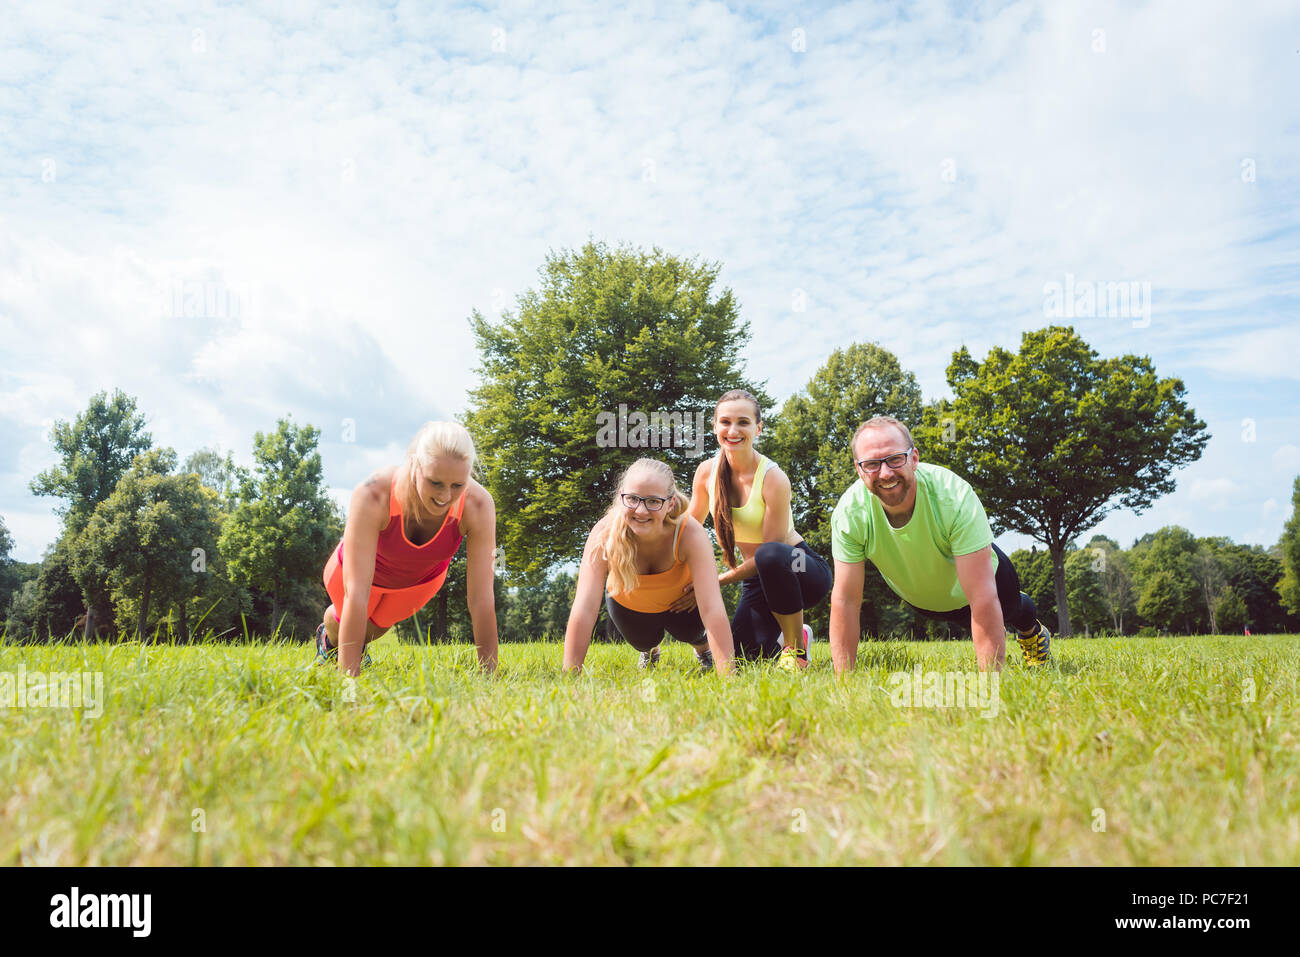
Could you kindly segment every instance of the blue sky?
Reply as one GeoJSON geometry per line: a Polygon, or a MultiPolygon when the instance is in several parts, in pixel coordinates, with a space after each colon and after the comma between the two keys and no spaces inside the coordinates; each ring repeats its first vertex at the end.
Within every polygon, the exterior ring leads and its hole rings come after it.
{"type": "Polygon", "coordinates": [[[571,4],[542,17],[533,5],[317,4],[287,1],[264,4],[20,4],[0,22],[0,508],[21,560],[36,561],[57,533],[56,502],[29,494],[30,478],[53,463],[49,426],[79,413],[96,390],[120,388],[137,397],[156,442],[187,453],[214,444],[248,464],[253,434],[285,415],[320,426],[327,483],[340,499],[374,467],[397,460],[419,423],[461,412],[475,383],[470,310],[496,316],[533,283],[547,251],[601,238],[717,261],[754,333],[746,363],[780,400],[802,387],[835,347],[876,340],[918,376],[927,399],[947,392],[943,371],[955,348],[1017,347],[1021,332],[1046,325],[1045,288],[1052,283],[1136,283],[1150,290],[1150,314],[1068,319],[1100,354],[1149,354],[1161,376],[1179,376],[1213,436],[1202,459],[1179,473],[1177,490],[1143,514],[1115,513],[1097,529],[1125,543],[1166,523],[1267,546],[1278,540],[1300,463],[1300,146],[1300,9],[1289,3],[1021,3],[726,6],[718,3],[571,4]]]}

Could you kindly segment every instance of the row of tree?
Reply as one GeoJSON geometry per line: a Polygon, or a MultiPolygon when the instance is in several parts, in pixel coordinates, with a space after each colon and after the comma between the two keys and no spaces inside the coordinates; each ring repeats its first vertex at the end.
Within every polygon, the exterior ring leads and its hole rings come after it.
{"type": "MultiPolygon", "coordinates": [[[[498,613],[503,639],[562,634],[585,534],[609,505],[619,471],[644,454],[668,461],[684,486],[712,440],[708,421],[719,394],[744,387],[761,400],[764,418],[759,447],[783,467],[793,483],[795,524],[814,549],[829,557],[829,517],[838,498],[855,480],[849,441],[859,421],[884,412],[911,424],[921,456],[967,476],[985,504],[996,533],[1016,530],[1043,544],[1045,550],[1014,555],[1027,590],[1059,633],[1139,630],[1218,631],[1291,629],[1300,610],[1300,535],[1295,514],[1271,551],[1165,528],[1124,549],[1106,539],[1076,543],[1115,508],[1141,512],[1174,486],[1174,471],[1199,457],[1209,437],[1176,378],[1159,378],[1147,356],[1100,357],[1068,326],[1025,332],[1018,352],[995,348],[979,363],[961,346],[947,371],[953,397],[925,402],[915,376],[890,352],[871,342],[835,350],[803,389],[775,409],[762,384],[749,376],[740,357],[751,336],[730,290],[715,288],[720,265],[593,243],[547,257],[538,283],[495,323],[472,313],[481,377],[462,420],[477,440],[483,482],[494,495],[505,570],[498,580],[498,613]]],[[[281,420],[273,433],[255,435],[253,470],[245,473],[215,450],[199,450],[178,469],[173,451],[154,448],[131,398],[97,395],[76,422],[57,424],[51,436],[61,463],[33,480],[32,491],[64,499],[62,535],[38,566],[19,567],[0,558],[0,599],[10,634],[62,634],[84,613],[87,634],[103,624],[143,633],[162,626],[185,638],[197,628],[221,634],[312,630],[325,600],[319,572],[341,531],[341,518],[323,487],[316,429],[281,420]]],[[[940,635],[908,611],[870,568],[862,623],[867,634],[940,635]]],[[[437,604],[408,630],[468,640],[462,557],[455,562],[437,604]]],[[[824,625],[825,607],[811,617],[824,625]]]]}
{"type": "Polygon", "coordinates": [[[342,515],[323,487],[317,429],[280,419],[274,432],[254,436],[254,468],[241,469],[215,449],[199,449],[178,469],[178,455],[171,448],[154,448],[135,399],[121,392],[96,394],[74,422],[57,421],[51,435],[60,462],[31,481],[34,493],[62,498],[60,535],[39,564],[10,562],[7,529],[0,544],[0,602],[7,636],[18,638],[62,636],[78,628],[83,634],[164,634],[188,642],[196,632],[226,635],[253,631],[301,630],[321,612],[319,577],[326,554],[342,533],[342,515]]]}

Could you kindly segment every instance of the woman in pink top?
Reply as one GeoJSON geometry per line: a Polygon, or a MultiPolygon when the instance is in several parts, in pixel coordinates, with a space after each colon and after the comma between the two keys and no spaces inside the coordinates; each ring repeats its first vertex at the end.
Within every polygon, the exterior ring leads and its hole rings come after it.
{"type": "Polygon", "coordinates": [[[465,428],[453,422],[429,422],[415,436],[402,464],[381,469],[354,490],[348,511],[344,535],[325,567],[323,579],[332,602],[317,630],[317,658],[326,659],[337,653],[340,668],[347,674],[358,674],[365,645],[423,607],[439,590],[462,539],[467,540],[467,598],[480,665],[491,673],[496,667],[498,637],[494,603],[495,509],[491,494],[470,476],[476,453],[471,438],[465,428]]]}

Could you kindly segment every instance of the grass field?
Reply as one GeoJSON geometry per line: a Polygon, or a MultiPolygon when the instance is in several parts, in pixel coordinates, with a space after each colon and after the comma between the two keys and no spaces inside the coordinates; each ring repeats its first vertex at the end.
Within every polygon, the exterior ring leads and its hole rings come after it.
{"type": "Polygon", "coordinates": [[[801,679],[758,665],[729,681],[695,676],[690,650],[670,642],[648,682],[627,645],[594,645],[583,677],[561,678],[558,643],[501,646],[501,674],[492,680],[474,673],[472,647],[409,647],[387,639],[374,646],[375,663],[352,688],[334,671],[312,667],[308,646],[269,644],[182,647],[122,645],[0,646],[0,674],[82,671],[103,672],[102,715],[67,707],[0,706],[0,864],[969,864],[1294,865],[1300,862],[1300,639],[1292,636],[1056,641],[1057,671],[1027,673],[1012,642],[993,718],[974,708],[903,708],[891,701],[891,672],[973,670],[970,643],[863,643],[857,672],[842,682],[833,677],[827,645],[814,645],[813,666],[801,679]]]}

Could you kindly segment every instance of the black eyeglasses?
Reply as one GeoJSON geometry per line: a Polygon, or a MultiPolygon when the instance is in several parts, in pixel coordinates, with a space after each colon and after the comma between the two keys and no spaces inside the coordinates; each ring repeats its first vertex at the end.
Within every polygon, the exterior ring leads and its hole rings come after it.
{"type": "Polygon", "coordinates": [[[660,497],[644,497],[629,493],[621,493],[620,497],[624,505],[629,509],[635,511],[638,506],[644,504],[649,511],[654,512],[660,510],[667,500],[660,497]]]}
{"type": "Polygon", "coordinates": [[[899,469],[907,460],[914,446],[909,446],[908,450],[890,455],[882,459],[867,459],[854,463],[859,467],[870,474],[874,474],[880,471],[882,463],[888,464],[891,469],[899,469]]]}

